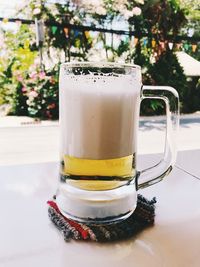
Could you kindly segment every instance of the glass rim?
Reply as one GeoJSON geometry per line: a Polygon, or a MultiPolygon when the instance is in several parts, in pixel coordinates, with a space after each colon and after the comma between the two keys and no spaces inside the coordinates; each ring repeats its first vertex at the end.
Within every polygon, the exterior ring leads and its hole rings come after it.
{"type": "Polygon", "coordinates": [[[115,62],[97,62],[87,61],[84,61],[80,62],[65,62],[60,64],[60,67],[67,67],[71,68],[82,67],[89,67],[106,68],[123,68],[136,69],[141,71],[141,66],[134,64],[121,63],[115,62]]]}

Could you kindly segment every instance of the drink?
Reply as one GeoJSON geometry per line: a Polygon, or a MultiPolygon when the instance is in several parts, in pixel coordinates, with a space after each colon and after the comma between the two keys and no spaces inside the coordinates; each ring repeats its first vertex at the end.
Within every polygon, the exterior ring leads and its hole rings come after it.
{"type": "Polygon", "coordinates": [[[61,85],[61,96],[62,106],[66,108],[60,112],[62,132],[61,141],[62,139],[62,149],[61,155],[63,162],[61,169],[61,180],[76,187],[87,190],[107,190],[115,188],[127,183],[127,180],[131,180],[135,175],[135,152],[136,136],[135,117],[138,116],[138,110],[135,108],[139,99],[132,87],[139,85],[133,83],[133,80],[123,79],[123,77],[93,77],[80,76],[76,79],[73,77],[68,77],[67,82],[62,81],[61,85]]]}
{"type": "Polygon", "coordinates": [[[134,156],[130,154],[130,156],[114,159],[94,160],[88,159],[84,159],[76,158],[68,156],[64,156],[64,160],[61,169],[61,180],[69,184],[85,190],[108,190],[116,188],[123,185],[135,175],[134,156]]]}
{"type": "Polygon", "coordinates": [[[135,210],[137,203],[137,189],[148,186],[159,181],[170,172],[174,162],[175,152],[173,141],[178,122],[178,99],[176,91],[172,88],[166,87],[160,87],[142,86],[141,79],[141,70],[139,66],[108,63],[84,63],[68,63],[62,64],[60,71],[59,91],[60,101],[60,157],[61,161],[60,180],[56,196],[56,201],[61,213],[74,220],[87,223],[108,223],[120,221],[128,217],[135,210]],[[140,101],[145,98],[158,98],[164,100],[166,104],[167,120],[166,148],[164,158],[160,163],[144,171],[138,171],[136,166],[137,144],[137,134],[139,118],[140,101]]]}

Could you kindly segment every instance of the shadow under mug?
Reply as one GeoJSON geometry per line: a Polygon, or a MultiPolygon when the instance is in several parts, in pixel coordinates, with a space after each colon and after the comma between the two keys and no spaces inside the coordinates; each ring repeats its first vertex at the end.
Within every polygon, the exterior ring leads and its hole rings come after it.
{"type": "Polygon", "coordinates": [[[69,218],[83,223],[106,223],[117,222],[130,216],[136,207],[137,203],[137,190],[151,185],[160,181],[171,171],[176,158],[175,139],[179,118],[179,108],[178,93],[174,88],[165,86],[143,86],[142,83],[140,66],[123,64],[82,62],[80,63],[65,63],[61,65],[59,82],[60,106],[60,176],[56,199],[58,205],[62,213],[69,218]],[[137,167],[137,140],[140,105],[142,100],[147,98],[165,101],[167,122],[164,157],[159,163],[145,170],[139,171],[137,167]]]}

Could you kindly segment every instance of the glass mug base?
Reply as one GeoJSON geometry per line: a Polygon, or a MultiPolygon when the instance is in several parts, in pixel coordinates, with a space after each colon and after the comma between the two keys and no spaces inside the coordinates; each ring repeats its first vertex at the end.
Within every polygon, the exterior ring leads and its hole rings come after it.
{"type": "Polygon", "coordinates": [[[79,189],[67,184],[60,184],[57,194],[56,199],[57,204],[59,207],[62,214],[68,218],[79,222],[91,224],[103,224],[116,223],[121,221],[127,218],[132,214],[136,207],[137,203],[137,193],[135,187],[135,183],[132,181],[131,183],[115,189],[102,191],[92,191],[79,189]]]}

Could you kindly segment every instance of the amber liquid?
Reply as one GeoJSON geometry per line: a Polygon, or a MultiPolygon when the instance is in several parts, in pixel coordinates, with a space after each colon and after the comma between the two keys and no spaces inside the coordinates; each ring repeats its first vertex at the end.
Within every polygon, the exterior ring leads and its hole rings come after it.
{"type": "Polygon", "coordinates": [[[135,175],[135,159],[133,155],[128,156],[114,159],[93,160],[89,159],[83,159],[72,157],[65,155],[62,163],[60,176],[62,181],[66,182],[66,183],[81,189],[88,190],[95,190],[93,191],[102,190],[108,190],[116,188],[121,186],[125,184],[132,179],[135,175]]]}

